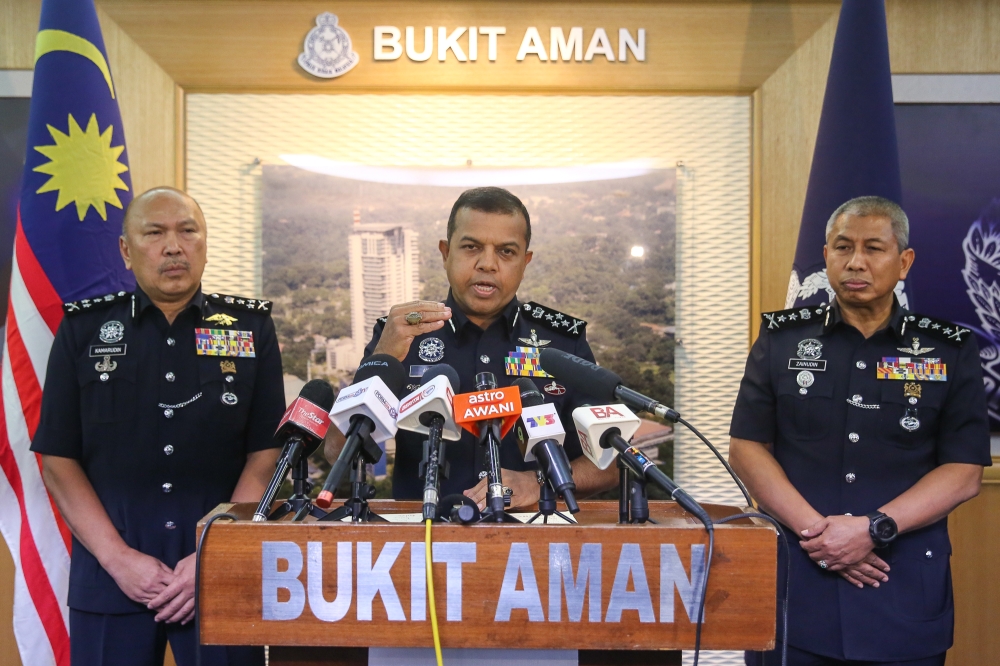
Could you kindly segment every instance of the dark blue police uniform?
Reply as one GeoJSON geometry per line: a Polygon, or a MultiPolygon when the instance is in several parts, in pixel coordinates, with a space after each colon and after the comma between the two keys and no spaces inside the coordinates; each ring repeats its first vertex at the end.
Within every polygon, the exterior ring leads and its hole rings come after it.
{"type": "MultiPolygon", "coordinates": [[[[219,503],[230,501],[249,453],[278,446],[272,437],[284,409],[281,361],[268,301],[198,292],[171,325],[141,289],[67,304],[50,353],[39,426],[31,447],[35,453],[78,459],[112,522],[127,545],[172,567],[196,550],[195,523],[219,503]]],[[[154,623],[154,613],[128,598],[90,552],[73,538],[69,595],[72,664],[161,664],[168,637],[179,665],[194,664],[194,625],[154,623]]],[[[260,648],[205,648],[201,651],[203,664],[264,663],[260,648]]]]}
{"type": "MultiPolygon", "coordinates": [[[[522,360],[516,348],[530,348],[536,353],[539,348],[557,348],[591,361],[595,360],[586,338],[586,322],[533,302],[521,303],[515,298],[505,307],[500,317],[484,330],[474,323],[462,312],[450,292],[444,304],[451,308],[452,316],[440,329],[415,338],[403,363],[409,372],[411,384],[406,388],[407,392],[418,388],[423,371],[437,363],[446,363],[454,367],[461,379],[461,387],[454,387],[458,393],[475,391],[475,375],[481,372],[493,372],[500,387],[509,386],[519,376],[527,376],[528,368],[508,371],[507,358],[522,360]]],[[[447,442],[446,457],[450,467],[450,475],[441,485],[443,495],[463,492],[479,483],[479,473],[484,470],[484,450],[470,433],[464,432],[460,442],[447,442]]],[[[396,435],[396,449],[393,476],[393,494],[395,499],[418,499],[422,497],[423,485],[418,476],[418,468],[422,458],[424,436],[401,430],[396,435]]],[[[571,461],[583,454],[572,420],[572,410],[587,401],[582,394],[569,390],[551,378],[533,377],[534,381],[547,400],[557,406],[566,434],[564,446],[571,461]]],[[[501,441],[501,468],[520,471],[535,469],[537,464],[524,462],[512,431],[501,441]]],[[[365,356],[372,354],[382,334],[386,318],[380,318],[375,325],[372,338],[365,350],[365,356]]]]}
{"type": "MultiPolygon", "coordinates": [[[[729,432],[735,438],[773,444],[773,454],[798,492],[822,515],[867,515],[903,493],[934,468],[947,462],[991,466],[986,404],[977,341],[967,328],[907,311],[896,303],[888,326],[868,338],[843,321],[839,306],[812,306],[765,314],[759,336],[750,353],[729,432]]],[[[833,572],[822,570],[797,543],[796,535],[788,531],[791,562],[788,643],[804,663],[822,663],[821,658],[866,662],[917,662],[928,659],[943,664],[943,654],[952,644],[954,616],[949,563],[951,550],[946,518],[902,535],[876,553],[890,565],[889,581],[878,587],[857,588],[833,572]]],[[[784,555],[779,562],[779,582],[784,583],[784,555]]],[[[781,663],[775,653],[768,653],[767,664],[781,663]]]]}

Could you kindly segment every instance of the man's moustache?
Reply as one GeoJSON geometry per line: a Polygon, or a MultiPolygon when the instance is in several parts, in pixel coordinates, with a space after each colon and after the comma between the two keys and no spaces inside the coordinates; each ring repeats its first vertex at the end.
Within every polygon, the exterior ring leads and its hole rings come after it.
{"type": "Polygon", "coordinates": [[[158,272],[162,274],[167,271],[177,268],[183,268],[189,271],[190,267],[190,263],[186,262],[175,262],[163,265],[159,267],[158,272]]]}

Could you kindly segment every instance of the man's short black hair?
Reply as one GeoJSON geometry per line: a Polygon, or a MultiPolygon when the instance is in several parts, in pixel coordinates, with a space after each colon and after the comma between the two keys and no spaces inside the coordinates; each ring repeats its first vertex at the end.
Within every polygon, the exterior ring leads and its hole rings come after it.
{"type": "Polygon", "coordinates": [[[486,213],[496,213],[510,215],[520,214],[525,221],[526,226],[525,233],[526,245],[525,250],[530,244],[531,234],[530,215],[521,200],[506,189],[491,186],[474,188],[467,190],[461,194],[454,204],[449,217],[447,229],[447,240],[449,244],[456,228],[456,218],[458,211],[464,208],[486,213]]]}

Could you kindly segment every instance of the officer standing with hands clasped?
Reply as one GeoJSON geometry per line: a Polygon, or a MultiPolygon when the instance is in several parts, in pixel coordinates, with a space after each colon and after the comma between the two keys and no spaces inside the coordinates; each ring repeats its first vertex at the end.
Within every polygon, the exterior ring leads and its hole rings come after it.
{"type": "MultiPolygon", "coordinates": [[[[30,448],[42,456],[43,478],[73,536],[68,600],[72,666],[150,666],[162,664],[168,639],[179,666],[194,665],[197,646],[194,625],[195,523],[220,502],[258,502],[273,472],[279,449],[272,436],[284,410],[281,362],[268,301],[202,293],[200,284],[206,261],[206,224],[199,205],[183,192],[162,186],[133,199],[124,217],[120,247],[125,266],[136,274],[137,290],[68,303],[49,356],[39,427],[30,448]]],[[[264,664],[261,647],[201,647],[202,665],[264,664]]]]}
{"type": "MultiPolygon", "coordinates": [[[[877,197],[862,197],[843,204],[829,219],[824,250],[829,284],[837,296],[830,305],[804,307],[766,314],[746,367],[732,419],[730,461],[762,508],[787,527],[791,553],[788,650],[790,665],[864,664],[942,666],[952,641],[954,620],[947,515],[979,492],[983,467],[991,465],[986,401],[976,340],[968,328],[905,310],[894,297],[894,289],[913,265],[907,216],[896,203],[877,197]]],[[[780,664],[780,649],[766,654],[747,654],[747,664],[780,664]]],[[[777,570],[783,587],[784,554],[777,570]]]]}
{"type": "MultiPolygon", "coordinates": [[[[566,433],[564,445],[571,462],[578,498],[616,485],[617,469],[600,470],[584,457],[572,423],[571,411],[585,402],[584,398],[537,371],[537,355],[542,347],[558,348],[594,362],[586,337],[585,321],[532,302],[520,303],[515,295],[530,259],[530,217],[521,200],[506,190],[495,187],[479,187],[463,192],[453,206],[447,228],[447,239],[438,243],[451,289],[445,302],[421,301],[394,305],[386,317],[379,318],[364,356],[382,352],[398,358],[410,372],[408,391],[417,388],[423,373],[438,362],[454,366],[462,382],[455,392],[474,392],[477,373],[493,372],[500,387],[509,385],[519,376],[531,376],[547,400],[557,405],[566,433]]],[[[467,431],[459,442],[449,443],[446,453],[451,475],[442,481],[442,495],[463,492],[483,508],[487,497],[483,449],[467,431]]],[[[532,463],[524,463],[512,431],[503,439],[500,452],[503,484],[511,490],[511,508],[535,507],[539,498],[539,479],[532,463]]],[[[392,493],[396,499],[420,499],[424,487],[417,474],[423,451],[423,436],[402,430],[397,433],[392,493]]],[[[344,437],[328,437],[325,453],[329,460],[335,460],[344,437]]]]}

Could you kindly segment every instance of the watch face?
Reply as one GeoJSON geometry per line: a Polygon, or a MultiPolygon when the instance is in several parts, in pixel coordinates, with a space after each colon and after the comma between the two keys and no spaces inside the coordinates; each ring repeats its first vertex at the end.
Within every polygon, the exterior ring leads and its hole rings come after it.
{"type": "Polygon", "coordinates": [[[879,537],[883,539],[891,538],[894,534],[895,530],[890,522],[886,520],[880,520],[876,525],[876,531],[879,537]]]}

